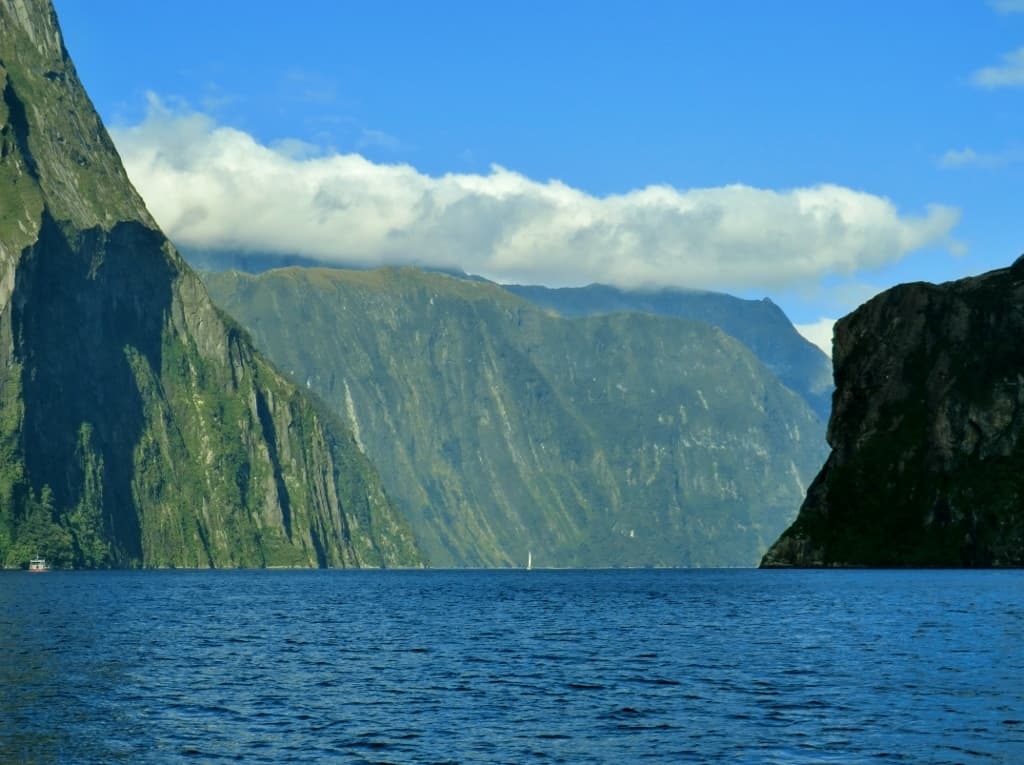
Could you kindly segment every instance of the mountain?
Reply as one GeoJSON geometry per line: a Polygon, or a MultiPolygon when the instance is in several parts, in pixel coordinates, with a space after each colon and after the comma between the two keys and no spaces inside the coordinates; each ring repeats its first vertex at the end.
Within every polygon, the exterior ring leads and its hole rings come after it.
{"type": "Polygon", "coordinates": [[[831,363],[823,352],[800,335],[780,308],[769,299],[747,300],[720,293],[680,289],[642,290],[625,290],[605,285],[596,284],[577,288],[549,288],[541,286],[504,285],[505,289],[566,316],[588,316],[620,312],[638,312],[699,320],[716,326],[746,345],[787,386],[802,396],[823,423],[828,421],[833,388],[831,363]]]}
{"type": "MultiPolygon", "coordinates": [[[[816,346],[800,335],[781,309],[769,299],[747,300],[721,293],[671,288],[655,290],[627,290],[600,284],[576,288],[551,288],[535,285],[502,284],[503,289],[568,318],[630,312],[699,320],[720,328],[746,345],[786,385],[803,397],[822,422],[822,433],[829,416],[833,389],[831,360],[816,346]]],[[[322,260],[303,256],[220,249],[189,248],[182,253],[190,264],[201,272],[240,271],[253,274],[290,266],[332,267],[322,260]]],[[[424,269],[459,277],[470,281],[492,283],[480,277],[445,269],[424,269]]]]}
{"type": "Polygon", "coordinates": [[[571,319],[558,316],[494,285],[410,268],[360,271],[290,268],[255,275],[233,272],[203,274],[213,299],[243,322],[266,353],[342,415],[381,472],[386,486],[406,515],[433,566],[523,566],[530,551],[539,566],[755,566],[766,546],[790,521],[812,473],[824,457],[820,419],[740,342],[704,322],[640,314],[620,314],[571,319]]]}
{"type": "Polygon", "coordinates": [[[55,11],[48,0],[0,1],[0,479],[0,565],[12,568],[39,554],[58,566],[340,566],[417,564],[420,560],[409,529],[386,496],[378,476],[338,417],[293,385],[255,351],[246,332],[211,303],[201,282],[161,233],[130,183],[64,47],[55,11]]]}
{"type": "Polygon", "coordinates": [[[837,388],[828,433],[831,453],[809,491],[796,520],[765,555],[762,566],[1024,566],[1024,343],[1024,257],[1009,268],[942,285],[919,283],[898,286],[874,298],[836,324],[834,358],[837,388]]]}
{"type": "Polygon", "coordinates": [[[321,259],[294,254],[286,254],[263,252],[252,252],[237,250],[199,248],[199,247],[181,247],[180,253],[189,265],[199,272],[236,270],[251,273],[261,273],[265,271],[292,266],[314,267],[323,266],[321,259]]]}

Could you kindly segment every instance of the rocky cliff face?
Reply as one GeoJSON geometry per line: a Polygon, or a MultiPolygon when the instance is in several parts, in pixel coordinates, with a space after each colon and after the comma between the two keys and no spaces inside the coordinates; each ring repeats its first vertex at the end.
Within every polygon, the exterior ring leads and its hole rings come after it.
{"type": "Polygon", "coordinates": [[[624,290],[605,285],[596,284],[585,287],[555,289],[537,286],[504,285],[505,289],[569,317],[598,315],[622,312],[638,312],[698,320],[718,327],[747,346],[786,386],[798,393],[822,420],[822,432],[829,415],[833,387],[831,362],[823,352],[800,335],[781,309],[768,299],[747,300],[720,293],[678,289],[644,290],[624,290]]]}
{"type": "MultiPolygon", "coordinates": [[[[832,366],[829,357],[799,333],[782,310],[769,299],[749,300],[722,293],[672,288],[649,290],[628,290],[600,284],[583,287],[551,288],[534,285],[501,284],[502,288],[535,304],[571,318],[622,313],[638,313],[697,320],[719,328],[748,347],[761,362],[771,370],[782,383],[801,396],[820,419],[822,438],[829,415],[833,388],[832,366]]],[[[298,255],[258,253],[218,249],[182,251],[187,261],[202,272],[238,271],[255,274],[286,267],[331,267],[329,263],[298,255]]],[[[453,270],[449,274],[478,283],[492,283],[485,279],[453,270]]]]}
{"type": "Polygon", "coordinates": [[[827,437],[833,451],[809,491],[797,519],[763,558],[764,566],[1024,566],[1024,342],[1024,258],[1010,268],[943,285],[907,284],[879,295],[836,325],[834,359],[837,388],[827,437]]]}
{"type": "Polygon", "coordinates": [[[0,566],[21,566],[32,555],[43,555],[59,566],[327,566],[414,564],[419,560],[409,530],[387,499],[376,474],[340,421],[291,385],[253,350],[247,334],[211,304],[202,284],[159,231],[129,181],[64,49],[55,13],[48,0],[0,1],[0,503],[0,566]]]}
{"type": "Polygon", "coordinates": [[[281,367],[312,388],[351,425],[416,531],[433,565],[466,566],[524,565],[529,551],[540,566],[700,566],[755,565],[766,547],[787,524],[824,452],[820,420],[742,344],[704,322],[637,314],[566,319],[492,285],[409,268],[366,271],[289,268],[254,276],[228,272],[204,275],[213,297],[248,327],[259,345],[281,367]]]}

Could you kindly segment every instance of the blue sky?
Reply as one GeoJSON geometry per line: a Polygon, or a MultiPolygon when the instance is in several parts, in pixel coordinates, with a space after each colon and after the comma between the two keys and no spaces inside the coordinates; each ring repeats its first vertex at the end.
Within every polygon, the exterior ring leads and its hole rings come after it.
{"type": "Polygon", "coordinates": [[[128,0],[54,0],[68,49],[133,178],[165,231],[180,245],[303,253],[351,264],[398,263],[455,266],[496,279],[556,285],[607,282],[628,286],[686,286],[775,299],[798,326],[823,328],[876,292],[901,281],[943,281],[1008,265],[1024,248],[1019,200],[1024,199],[1024,0],[932,2],[678,0],[674,2],[350,2],[298,0],[286,5],[222,0],[145,3],[128,0]]]}

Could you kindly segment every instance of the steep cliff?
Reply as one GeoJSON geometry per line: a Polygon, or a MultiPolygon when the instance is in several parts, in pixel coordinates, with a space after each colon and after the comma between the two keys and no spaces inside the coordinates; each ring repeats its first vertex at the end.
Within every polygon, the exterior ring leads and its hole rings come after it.
{"type": "MultiPolygon", "coordinates": [[[[781,309],[769,299],[749,300],[722,293],[672,288],[656,289],[624,289],[596,283],[585,287],[552,288],[536,285],[501,284],[502,288],[535,304],[571,318],[629,312],[698,320],[719,328],[745,345],[788,387],[800,395],[820,418],[822,438],[829,415],[833,388],[832,367],[828,356],[801,335],[781,309]]],[[[216,249],[203,250],[194,248],[181,251],[187,261],[202,272],[238,271],[255,274],[291,266],[314,267],[332,265],[321,260],[295,255],[216,249]]],[[[457,270],[447,272],[477,283],[492,283],[457,270]]]]}
{"type": "Polygon", "coordinates": [[[743,345],[707,323],[632,313],[567,320],[492,285],[409,268],[372,271],[289,268],[254,276],[235,273],[204,274],[213,298],[248,327],[261,348],[281,367],[312,388],[351,425],[414,528],[433,564],[464,566],[523,565],[530,551],[537,566],[752,565],[788,522],[824,452],[820,420],[743,345]]]}
{"type": "Polygon", "coordinates": [[[796,520],[764,557],[763,566],[1024,566],[1024,342],[1024,258],[1010,268],[939,286],[921,283],[898,286],[878,296],[836,324],[834,355],[836,390],[827,437],[833,451],[810,489],[796,520]]]}
{"type": "Polygon", "coordinates": [[[112,144],[81,85],[62,42],[55,12],[48,0],[0,1],[0,479],[0,566],[21,566],[32,555],[43,555],[59,566],[329,566],[413,564],[419,561],[410,532],[387,499],[376,474],[340,420],[293,386],[254,351],[246,333],[212,305],[201,282],[160,232],[127,178],[112,144]]]}
{"type": "Polygon", "coordinates": [[[786,386],[798,393],[821,419],[823,431],[829,415],[833,388],[831,363],[823,352],[800,335],[781,309],[768,299],[747,300],[720,293],[681,289],[625,290],[605,285],[595,284],[584,287],[555,289],[538,286],[502,285],[509,291],[570,317],[599,315],[620,312],[639,312],[699,320],[718,327],[747,346],[786,386]]]}

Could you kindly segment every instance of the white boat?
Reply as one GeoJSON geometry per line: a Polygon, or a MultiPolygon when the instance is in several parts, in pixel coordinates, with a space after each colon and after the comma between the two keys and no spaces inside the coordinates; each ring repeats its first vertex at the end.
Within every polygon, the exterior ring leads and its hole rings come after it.
{"type": "Polygon", "coordinates": [[[29,563],[29,572],[36,573],[47,572],[51,569],[43,558],[32,558],[29,563]]]}
{"type": "Polygon", "coordinates": [[[528,570],[532,570],[532,551],[531,551],[529,552],[528,553],[528,557],[526,569],[528,570]]]}

